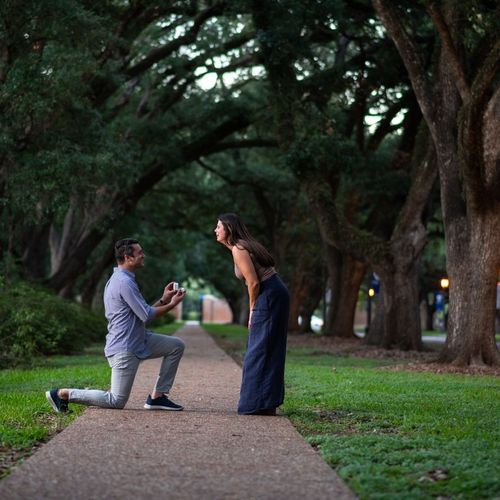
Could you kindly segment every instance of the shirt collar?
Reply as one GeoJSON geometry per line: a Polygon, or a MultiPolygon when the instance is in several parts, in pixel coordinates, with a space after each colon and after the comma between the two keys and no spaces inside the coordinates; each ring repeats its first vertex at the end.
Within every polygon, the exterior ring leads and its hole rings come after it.
{"type": "Polygon", "coordinates": [[[135,274],[132,272],[122,268],[116,267],[114,268],[114,272],[120,272],[126,274],[126,275],[131,277],[135,279],[135,274]]]}

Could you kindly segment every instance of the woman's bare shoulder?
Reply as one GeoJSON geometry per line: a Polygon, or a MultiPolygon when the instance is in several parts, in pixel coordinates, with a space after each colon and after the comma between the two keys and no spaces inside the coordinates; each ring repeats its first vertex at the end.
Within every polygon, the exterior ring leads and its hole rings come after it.
{"type": "Polygon", "coordinates": [[[232,247],[233,256],[235,254],[249,253],[241,239],[232,247]]]}

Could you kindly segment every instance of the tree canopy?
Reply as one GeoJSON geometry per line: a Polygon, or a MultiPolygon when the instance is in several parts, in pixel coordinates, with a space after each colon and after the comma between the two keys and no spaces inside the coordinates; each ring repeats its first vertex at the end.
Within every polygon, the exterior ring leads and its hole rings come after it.
{"type": "Polygon", "coordinates": [[[375,271],[382,279],[378,316],[365,340],[388,348],[422,349],[419,304],[426,291],[420,258],[432,228],[445,226],[447,271],[450,278],[450,332],[444,360],[460,363],[499,363],[495,342],[494,293],[500,265],[496,240],[491,236],[500,223],[498,141],[499,74],[498,5],[487,0],[407,2],[360,1],[179,1],[105,0],[96,4],[85,0],[5,1],[0,5],[0,259],[6,281],[22,278],[49,287],[62,296],[92,305],[113,263],[112,242],[122,236],[139,236],[150,258],[142,286],[152,296],[164,278],[196,276],[228,299],[236,319],[245,320],[245,289],[233,279],[230,258],[214,241],[213,231],[219,212],[238,212],[275,257],[292,295],[291,330],[303,329],[328,289],[333,290],[324,333],[352,337],[354,312],[367,271],[375,271]],[[474,321],[466,316],[480,296],[481,309],[474,321]],[[473,277],[463,269],[479,269],[473,277]],[[479,321],[481,333],[472,331],[479,321]],[[469,286],[460,276],[472,278],[469,286]]]}

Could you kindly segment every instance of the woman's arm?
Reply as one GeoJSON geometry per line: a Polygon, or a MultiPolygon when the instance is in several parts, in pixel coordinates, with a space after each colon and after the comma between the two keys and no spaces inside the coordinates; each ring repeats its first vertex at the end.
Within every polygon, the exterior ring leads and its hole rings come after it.
{"type": "Polygon", "coordinates": [[[232,253],[234,262],[241,272],[246,283],[248,289],[250,313],[250,318],[259,293],[260,285],[257,274],[249,253],[246,249],[239,248],[235,245],[232,249],[232,253]]]}

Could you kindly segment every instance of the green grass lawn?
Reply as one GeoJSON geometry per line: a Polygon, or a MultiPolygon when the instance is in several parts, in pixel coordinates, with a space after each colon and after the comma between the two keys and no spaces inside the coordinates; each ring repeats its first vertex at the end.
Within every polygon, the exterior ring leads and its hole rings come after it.
{"type": "Polygon", "coordinates": [[[53,434],[63,429],[83,411],[84,407],[74,406],[74,412],[68,415],[55,414],[47,402],[44,393],[48,389],[61,386],[103,388],[109,387],[110,370],[102,351],[102,346],[85,351],[85,355],[73,356],[55,356],[37,361],[35,367],[24,369],[8,369],[0,371],[0,477],[5,476],[13,463],[29,454],[34,445],[45,440],[53,434]]]}
{"type": "MultiPolygon", "coordinates": [[[[84,354],[72,356],[53,356],[37,360],[34,367],[26,368],[0,370],[0,478],[6,476],[11,465],[29,454],[35,445],[45,440],[65,427],[84,411],[84,406],[72,405],[73,412],[69,415],[55,414],[45,398],[45,390],[56,387],[88,387],[106,390],[109,386],[111,371],[103,352],[103,345],[97,345],[86,350],[84,354]]],[[[156,331],[170,334],[181,326],[178,322],[156,328],[156,331]]]]}
{"type": "MultiPolygon", "coordinates": [[[[286,369],[286,399],[282,409],[299,431],[322,455],[361,499],[413,499],[441,497],[471,499],[500,498],[500,380],[494,377],[450,375],[387,370],[394,361],[341,357],[307,348],[295,348],[288,351],[286,369]]],[[[246,328],[231,325],[204,325],[232,354],[241,355],[244,351],[246,328]]]]}
{"type": "MultiPolygon", "coordinates": [[[[288,353],[286,372],[287,394],[283,410],[302,434],[340,474],[360,498],[433,498],[438,496],[467,499],[496,498],[500,497],[500,432],[498,425],[500,414],[500,379],[492,377],[448,375],[386,370],[394,361],[341,357],[308,348],[294,348],[288,353]]],[[[92,387],[106,389],[109,385],[110,371],[100,345],[88,350],[84,355],[51,357],[41,361],[32,369],[0,370],[0,477],[7,474],[10,465],[30,452],[35,445],[69,424],[85,408],[74,405],[75,412],[69,415],[55,415],[44,398],[44,391],[55,386],[92,387]]],[[[237,357],[244,353],[246,328],[229,325],[204,325],[229,352],[237,357]]],[[[164,326],[160,330],[169,334],[179,328],[178,324],[164,326]]]]}

